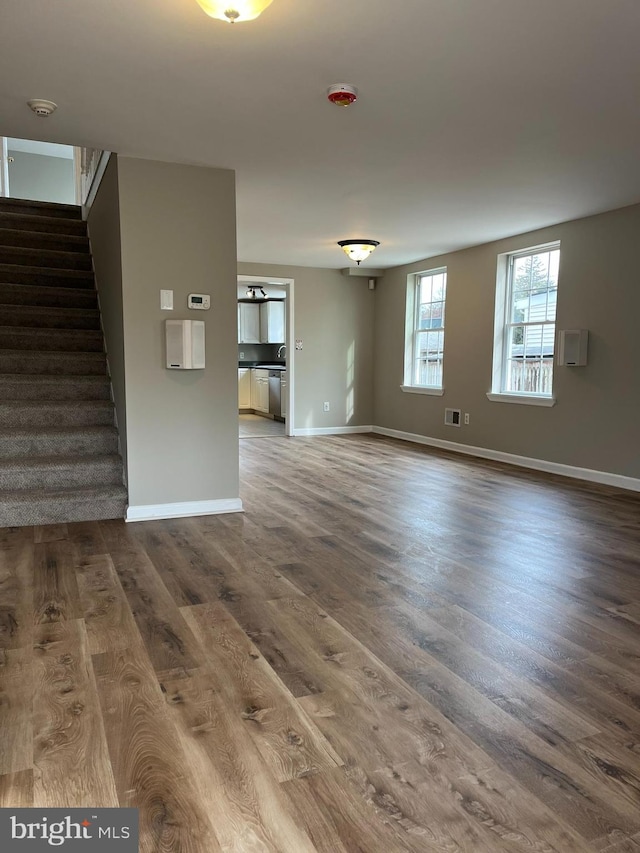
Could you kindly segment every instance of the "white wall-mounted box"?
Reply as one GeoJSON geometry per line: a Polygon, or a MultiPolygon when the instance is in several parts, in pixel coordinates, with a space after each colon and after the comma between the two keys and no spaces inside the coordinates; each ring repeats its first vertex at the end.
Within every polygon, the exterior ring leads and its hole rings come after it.
{"type": "Polygon", "coordinates": [[[165,320],[166,351],[166,369],[203,369],[205,365],[205,321],[189,320],[165,320]]]}
{"type": "Polygon", "coordinates": [[[578,330],[560,330],[559,335],[558,362],[559,366],[583,366],[587,365],[588,340],[588,330],[584,329],[578,330]]]}

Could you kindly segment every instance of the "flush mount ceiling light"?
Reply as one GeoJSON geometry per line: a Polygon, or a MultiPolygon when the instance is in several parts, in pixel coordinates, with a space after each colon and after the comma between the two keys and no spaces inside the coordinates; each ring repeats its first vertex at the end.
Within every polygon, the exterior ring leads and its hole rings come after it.
{"type": "Polygon", "coordinates": [[[355,239],[351,240],[344,240],[338,241],[338,244],[348,256],[351,260],[355,261],[358,265],[370,255],[380,243],[378,241],[367,239],[355,239]]]}
{"type": "Polygon", "coordinates": [[[347,107],[354,103],[357,99],[357,89],[350,84],[342,83],[344,84],[333,84],[327,91],[327,97],[330,102],[338,106],[347,107]]]}
{"type": "Polygon", "coordinates": [[[196,0],[208,16],[231,23],[249,21],[255,19],[271,4],[272,0],[228,0],[221,2],[216,2],[216,0],[196,0]]]}

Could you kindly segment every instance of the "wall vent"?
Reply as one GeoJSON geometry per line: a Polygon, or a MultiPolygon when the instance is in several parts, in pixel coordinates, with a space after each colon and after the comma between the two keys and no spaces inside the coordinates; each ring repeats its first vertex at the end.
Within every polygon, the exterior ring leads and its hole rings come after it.
{"type": "Polygon", "coordinates": [[[444,421],[445,425],[460,427],[461,425],[461,410],[449,408],[445,408],[445,417],[444,421]]]}

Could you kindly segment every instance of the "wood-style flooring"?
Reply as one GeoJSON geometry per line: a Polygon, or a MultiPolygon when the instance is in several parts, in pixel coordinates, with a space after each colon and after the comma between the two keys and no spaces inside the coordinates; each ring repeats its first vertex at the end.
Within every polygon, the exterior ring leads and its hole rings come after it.
{"type": "Polygon", "coordinates": [[[115,521],[0,530],[0,806],[138,806],[143,853],[312,853],[631,853],[640,851],[640,498],[635,495],[518,470],[368,435],[241,442],[244,514],[132,524],[115,521]]]}

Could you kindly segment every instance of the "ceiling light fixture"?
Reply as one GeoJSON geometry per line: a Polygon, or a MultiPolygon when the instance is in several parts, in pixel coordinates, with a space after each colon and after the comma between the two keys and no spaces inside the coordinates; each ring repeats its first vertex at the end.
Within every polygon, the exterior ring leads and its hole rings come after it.
{"type": "Polygon", "coordinates": [[[327,97],[330,102],[338,106],[347,107],[354,103],[357,99],[357,89],[350,84],[343,83],[345,84],[333,84],[327,91],[327,97]]]}
{"type": "Polygon", "coordinates": [[[272,0],[223,0],[223,2],[216,2],[216,0],[196,0],[208,16],[231,23],[249,21],[255,19],[271,4],[272,0]]]}
{"type": "Polygon", "coordinates": [[[246,297],[253,299],[257,299],[257,295],[256,291],[259,290],[263,298],[267,299],[267,294],[264,289],[264,288],[258,285],[249,285],[246,292],[246,297]]]}
{"type": "Polygon", "coordinates": [[[358,265],[370,255],[380,243],[378,241],[367,239],[355,239],[351,240],[344,240],[338,241],[338,244],[348,256],[351,260],[355,261],[358,265]]]}

